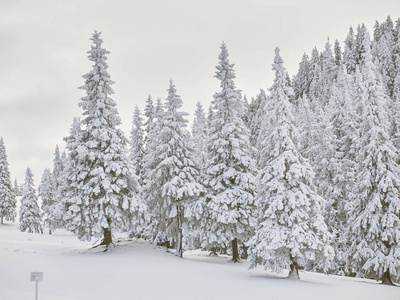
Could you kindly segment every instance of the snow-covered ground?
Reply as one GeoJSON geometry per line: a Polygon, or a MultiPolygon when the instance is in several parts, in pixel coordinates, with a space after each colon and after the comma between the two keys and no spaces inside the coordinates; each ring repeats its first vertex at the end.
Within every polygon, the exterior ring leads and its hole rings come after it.
{"type": "Polygon", "coordinates": [[[142,240],[115,239],[120,241],[115,251],[107,253],[100,252],[99,248],[91,249],[91,243],[84,243],[69,233],[58,229],[53,235],[20,233],[16,224],[0,225],[0,300],[34,299],[35,283],[30,281],[30,271],[44,271],[44,281],[39,283],[39,300],[94,299],[227,299],[308,299],[339,300],[353,299],[400,299],[400,287],[384,286],[373,281],[301,272],[302,281],[286,280],[277,275],[265,272],[261,269],[249,270],[246,262],[236,264],[229,262],[229,257],[211,257],[200,251],[186,252],[183,260],[167,252],[163,248],[157,247],[142,240]]]}

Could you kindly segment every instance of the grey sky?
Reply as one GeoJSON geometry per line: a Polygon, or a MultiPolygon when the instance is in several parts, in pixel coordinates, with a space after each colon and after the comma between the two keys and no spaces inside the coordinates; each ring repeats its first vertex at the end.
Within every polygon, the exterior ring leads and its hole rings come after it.
{"type": "Polygon", "coordinates": [[[125,134],[129,134],[134,106],[138,105],[142,111],[149,93],[155,98],[165,99],[170,77],[174,80],[179,94],[184,102],[184,109],[192,115],[197,100],[207,108],[214,92],[219,90],[219,82],[213,78],[222,40],[227,44],[231,62],[236,64],[236,84],[249,99],[257,94],[260,88],[267,88],[272,85],[273,75],[271,68],[275,47],[279,46],[287,69],[291,76],[295,73],[303,52],[310,53],[314,45],[321,51],[329,35],[332,44],[336,38],[342,43],[347,34],[349,27],[364,23],[371,32],[375,21],[383,22],[389,14],[395,22],[400,15],[400,1],[394,0],[284,1],[253,0],[151,1],[96,0],[92,1],[70,0],[0,0],[0,87],[0,134],[4,139],[8,154],[12,179],[16,178],[23,183],[25,170],[29,165],[33,170],[37,186],[45,166],[51,168],[55,144],[65,147],[62,138],[68,134],[73,117],[82,114],[77,104],[84,91],[76,89],[84,83],[81,77],[92,68],[86,56],[91,44],[89,39],[94,30],[101,31],[105,49],[111,51],[108,62],[111,77],[116,83],[113,87],[116,93],[113,97],[117,103],[125,134]]]}

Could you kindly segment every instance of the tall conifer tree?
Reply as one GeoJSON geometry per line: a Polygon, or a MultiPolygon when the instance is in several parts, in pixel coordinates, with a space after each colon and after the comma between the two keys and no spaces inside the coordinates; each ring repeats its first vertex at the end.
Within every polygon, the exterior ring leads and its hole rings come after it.
{"type": "Polygon", "coordinates": [[[399,277],[400,267],[400,202],[399,196],[400,190],[400,169],[398,165],[399,153],[390,140],[389,131],[390,125],[388,117],[388,99],[384,92],[384,88],[372,59],[369,46],[370,42],[369,33],[364,29],[361,33],[360,40],[364,43],[360,48],[365,49],[362,53],[362,62],[361,71],[362,81],[357,82],[360,86],[363,107],[360,128],[360,147],[361,151],[358,156],[359,172],[356,178],[356,195],[350,211],[349,232],[349,239],[351,243],[348,256],[350,266],[358,275],[380,280],[391,285],[393,276],[399,277]]]}
{"type": "Polygon", "coordinates": [[[25,181],[23,187],[22,193],[21,204],[19,214],[19,230],[23,232],[27,231],[29,233],[43,233],[41,222],[40,212],[37,200],[36,191],[34,187],[34,183],[32,171],[28,168],[25,174],[25,181]]]}
{"type": "Polygon", "coordinates": [[[192,126],[192,140],[194,151],[194,158],[201,173],[202,173],[204,168],[207,157],[207,143],[208,133],[207,124],[207,120],[204,109],[199,101],[196,105],[194,120],[192,126]]]}
{"type": "Polygon", "coordinates": [[[16,204],[15,193],[11,183],[9,167],[6,151],[3,138],[0,136],[0,224],[3,224],[4,220],[10,221],[14,221],[16,217],[16,204]]]}
{"type": "Polygon", "coordinates": [[[290,269],[289,277],[299,278],[298,269],[311,264],[315,265],[322,269],[327,270],[333,257],[333,250],[330,244],[330,235],[324,220],[323,212],[325,200],[314,191],[312,183],[313,173],[311,168],[298,151],[298,134],[294,124],[291,105],[289,99],[293,95],[293,91],[288,85],[283,64],[278,48],[276,48],[273,69],[275,73],[274,83],[270,89],[271,95],[270,99],[272,112],[270,115],[271,119],[264,120],[259,139],[263,141],[263,147],[260,154],[260,169],[259,178],[260,184],[256,199],[258,220],[255,235],[250,242],[250,266],[254,267],[258,264],[279,272],[283,269],[290,269]]]}
{"type": "Polygon", "coordinates": [[[130,153],[129,157],[134,169],[135,169],[135,174],[138,178],[141,185],[143,181],[144,171],[143,163],[144,165],[144,157],[145,153],[144,144],[144,140],[143,119],[141,113],[137,105],[134,111],[133,118],[133,122],[131,131],[130,148],[130,153]]]}
{"type": "Polygon", "coordinates": [[[198,172],[192,158],[192,151],[189,146],[189,133],[186,129],[187,121],[185,117],[187,113],[179,111],[182,106],[182,99],[176,94],[176,90],[171,79],[165,104],[165,111],[160,121],[160,130],[158,134],[158,145],[153,151],[152,158],[156,160],[152,163],[153,167],[148,174],[146,190],[150,191],[148,200],[150,204],[152,216],[157,220],[158,227],[156,230],[165,232],[167,239],[176,246],[176,255],[182,257],[183,249],[182,245],[184,227],[185,207],[190,200],[193,200],[199,196],[203,189],[202,185],[197,182],[198,176],[198,172]]]}
{"type": "Polygon", "coordinates": [[[55,179],[53,175],[50,171],[51,170],[46,168],[43,173],[40,184],[38,188],[38,195],[41,200],[41,205],[43,225],[45,226],[47,225],[49,229],[49,234],[52,234],[52,232],[55,227],[54,215],[54,211],[57,207],[56,196],[56,188],[55,179]]]}
{"type": "Polygon", "coordinates": [[[219,247],[226,249],[232,246],[233,261],[239,261],[238,243],[247,241],[253,233],[254,227],[253,215],[254,211],[255,177],[256,168],[255,163],[252,157],[252,149],[249,138],[249,132],[241,117],[242,108],[240,91],[236,87],[234,82],[235,72],[228,59],[228,52],[224,42],[220,48],[219,62],[215,76],[220,82],[221,91],[214,94],[213,107],[214,111],[210,126],[208,145],[208,159],[205,170],[205,183],[208,189],[208,200],[206,205],[203,229],[203,241],[202,246],[206,248],[219,247]]]}
{"type": "Polygon", "coordinates": [[[94,44],[89,52],[89,60],[94,62],[93,69],[84,76],[86,83],[80,88],[85,90],[87,95],[81,99],[79,105],[83,110],[83,118],[78,126],[79,138],[72,137],[70,142],[79,141],[77,147],[70,144],[69,148],[76,149],[73,173],[68,176],[68,180],[72,181],[72,194],[67,200],[68,209],[64,217],[68,229],[76,234],[81,239],[90,240],[91,236],[103,237],[103,243],[109,250],[112,243],[112,228],[120,228],[126,230],[131,230],[132,222],[138,224],[143,216],[143,205],[139,196],[139,186],[128,161],[126,146],[127,140],[122,131],[118,128],[121,124],[115,101],[110,97],[114,92],[111,86],[114,82],[110,78],[106,61],[108,52],[102,46],[103,41],[100,37],[100,33],[95,32],[91,39],[94,44]]]}

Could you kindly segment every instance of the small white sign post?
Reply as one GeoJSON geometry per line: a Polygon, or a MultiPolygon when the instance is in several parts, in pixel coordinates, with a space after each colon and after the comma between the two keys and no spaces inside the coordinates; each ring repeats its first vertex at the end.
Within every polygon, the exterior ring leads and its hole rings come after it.
{"type": "Polygon", "coordinates": [[[37,282],[36,283],[35,300],[38,300],[38,282],[41,281],[42,283],[43,279],[43,272],[31,272],[30,280],[33,281],[37,282]]]}

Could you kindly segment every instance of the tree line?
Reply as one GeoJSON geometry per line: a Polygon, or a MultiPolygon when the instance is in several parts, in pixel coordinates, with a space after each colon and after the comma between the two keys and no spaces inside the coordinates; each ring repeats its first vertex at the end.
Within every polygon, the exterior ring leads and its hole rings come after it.
{"type": "MultiPolygon", "coordinates": [[[[89,58],[93,63],[92,69],[84,75],[85,83],[81,88],[87,94],[78,102],[84,113],[73,120],[69,135],[65,139],[66,151],[55,150],[53,170],[45,169],[37,192],[42,204],[40,213],[31,172],[28,168],[21,194],[20,231],[43,232],[43,225],[50,231],[61,227],[71,231],[84,241],[100,236],[106,251],[113,248],[112,230],[124,230],[132,237],[141,237],[155,243],[176,248],[176,255],[181,257],[185,249],[201,249],[215,253],[230,253],[234,262],[248,258],[251,267],[261,265],[274,271],[290,270],[289,277],[298,277],[298,269],[374,279],[391,284],[400,275],[400,170],[399,166],[400,126],[400,19],[394,23],[389,16],[384,22],[375,24],[372,38],[364,24],[350,29],[342,49],[337,39],[333,46],[328,40],[322,52],[312,48],[311,55],[303,54],[297,73],[290,78],[277,47],[272,68],[276,76],[267,93],[264,89],[249,101],[236,86],[234,65],[230,61],[226,44],[222,43],[214,77],[220,82],[220,90],[214,94],[207,113],[201,103],[197,103],[191,133],[188,128],[188,114],[181,110],[183,101],[171,79],[165,100],[148,98],[143,112],[135,106],[129,140],[119,128],[121,122],[113,96],[114,92],[106,61],[109,52],[103,48],[100,33],[94,32],[89,58]]],[[[19,191],[17,182],[14,188],[11,183],[3,139],[0,139],[0,220],[15,220],[15,194],[19,191]]]]}

